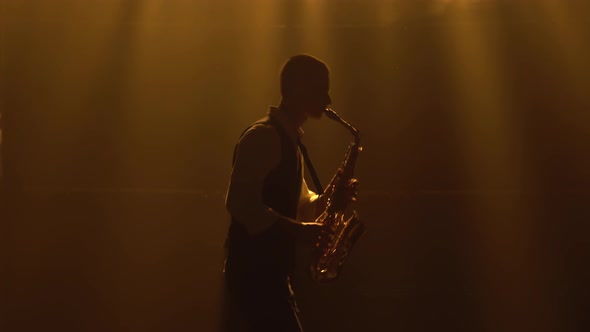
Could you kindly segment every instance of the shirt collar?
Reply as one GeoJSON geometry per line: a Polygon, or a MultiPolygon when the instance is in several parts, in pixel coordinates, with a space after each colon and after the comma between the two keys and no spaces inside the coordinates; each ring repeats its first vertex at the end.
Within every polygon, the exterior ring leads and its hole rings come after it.
{"type": "Polygon", "coordinates": [[[292,120],[286,112],[272,105],[269,110],[268,114],[279,121],[279,122],[287,132],[289,136],[293,141],[297,142],[297,140],[302,138],[304,132],[302,128],[295,125],[292,120]]]}

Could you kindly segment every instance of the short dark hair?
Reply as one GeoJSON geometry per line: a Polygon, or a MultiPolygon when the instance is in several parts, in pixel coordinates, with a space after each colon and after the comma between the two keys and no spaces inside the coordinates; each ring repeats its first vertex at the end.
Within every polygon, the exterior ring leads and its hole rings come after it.
{"type": "Polygon", "coordinates": [[[283,66],[280,74],[281,92],[283,98],[292,96],[295,93],[307,87],[306,82],[319,78],[326,77],[329,73],[329,68],[324,62],[308,54],[299,54],[289,58],[283,66]]]}

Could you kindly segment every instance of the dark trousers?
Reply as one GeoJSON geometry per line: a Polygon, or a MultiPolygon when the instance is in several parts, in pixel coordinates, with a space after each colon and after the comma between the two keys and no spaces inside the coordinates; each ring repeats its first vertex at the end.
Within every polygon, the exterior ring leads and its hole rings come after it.
{"type": "Polygon", "coordinates": [[[298,311],[290,285],[289,279],[285,277],[281,282],[257,282],[234,273],[225,272],[226,307],[227,313],[224,324],[226,332],[248,332],[252,331],[263,332],[302,332],[298,315],[298,311]]]}

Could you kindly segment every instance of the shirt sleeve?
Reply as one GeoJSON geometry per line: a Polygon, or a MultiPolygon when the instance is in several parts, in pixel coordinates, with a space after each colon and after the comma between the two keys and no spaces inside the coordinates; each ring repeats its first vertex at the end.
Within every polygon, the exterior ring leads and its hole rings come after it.
{"type": "Polygon", "coordinates": [[[260,233],[272,225],[278,219],[277,214],[264,204],[262,195],[264,181],[268,173],[280,163],[281,153],[280,139],[275,129],[261,124],[253,126],[242,136],[237,145],[234,164],[226,197],[226,208],[233,218],[244,225],[250,234],[260,233]]]}

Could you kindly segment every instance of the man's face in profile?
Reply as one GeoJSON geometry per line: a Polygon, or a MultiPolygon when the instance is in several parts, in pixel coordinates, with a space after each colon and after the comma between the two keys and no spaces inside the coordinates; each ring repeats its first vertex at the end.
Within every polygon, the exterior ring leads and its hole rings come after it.
{"type": "Polygon", "coordinates": [[[324,112],[326,107],[331,104],[331,99],[329,95],[329,77],[327,73],[313,78],[309,80],[301,100],[303,108],[308,115],[313,118],[320,118],[324,112]]]}

